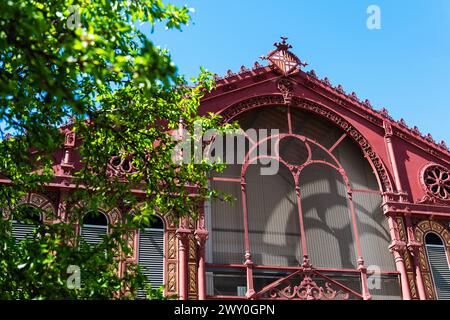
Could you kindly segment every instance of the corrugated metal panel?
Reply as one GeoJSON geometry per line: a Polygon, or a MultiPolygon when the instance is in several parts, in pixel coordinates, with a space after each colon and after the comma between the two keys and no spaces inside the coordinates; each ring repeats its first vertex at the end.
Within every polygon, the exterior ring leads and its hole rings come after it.
{"type": "Polygon", "coordinates": [[[33,237],[35,227],[37,226],[34,224],[28,224],[16,222],[14,221],[12,224],[12,234],[13,238],[17,241],[21,241],[28,237],[29,238],[33,237]]]}
{"type": "Polygon", "coordinates": [[[353,201],[357,219],[357,224],[363,257],[367,266],[375,265],[385,271],[392,270],[392,271],[396,270],[394,259],[388,248],[391,243],[391,239],[387,219],[382,212],[381,207],[382,197],[378,194],[354,192],[353,195],[353,201]]]}
{"type": "MultiPolygon", "coordinates": [[[[144,231],[139,232],[138,255],[138,263],[147,279],[152,286],[152,288],[159,288],[164,282],[164,231],[160,229],[144,229],[144,231]]],[[[145,298],[145,290],[138,290],[138,298],[145,298]]]]}
{"type": "Polygon", "coordinates": [[[364,157],[360,148],[348,137],[341,142],[333,152],[333,153],[341,164],[348,176],[353,189],[366,189],[379,190],[379,186],[377,182],[376,178],[370,165],[364,157]]]}
{"type": "Polygon", "coordinates": [[[107,227],[105,226],[91,225],[83,225],[81,228],[81,236],[88,244],[92,244],[93,245],[98,244],[102,242],[103,236],[107,234],[107,227]]]}
{"type": "Polygon", "coordinates": [[[242,129],[246,130],[250,128],[257,130],[262,129],[278,129],[282,133],[288,133],[287,108],[284,106],[271,106],[269,107],[262,107],[257,109],[251,110],[240,116],[236,119],[240,124],[242,129]]]}
{"type": "Polygon", "coordinates": [[[354,268],[356,265],[355,250],[350,211],[348,207],[348,201],[346,187],[341,176],[333,169],[324,165],[313,165],[304,169],[300,176],[301,200],[305,229],[305,233],[309,256],[312,264],[317,267],[332,268],[354,268]]]}
{"type": "Polygon", "coordinates": [[[216,200],[212,201],[211,206],[210,223],[211,233],[207,246],[212,245],[212,261],[207,261],[220,264],[223,263],[243,263],[245,250],[244,243],[244,233],[242,207],[241,194],[241,188],[239,183],[231,183],[215,181],[210,183],[212,188],[223,192],[232,196],[237,200],[232,203],[216,200]]]}
{"type": "Polygon", "coordinates": [[[255,263],[265,265],[297,266],[302,262],[301,255],[300,228],[294,182],[291,174],[284,166],[280,165],[280,169],[278,175],[268,176],[259,175],[261,166],[252,164],[246,174],[247,190],[248,216],[249,220],[249,235],[252,257],[255,263]]]}
{"type": "Polygon", "coordinates": [[[305,136],[314,140],[325,147],[330,148],[338,138],[342,135],[342,131],[337,126],[333,125],[328,121],[312,113],[307,112],[296,108],[291,108],[291,117],[292,121],[293,133],[305,136]]]}
{"type": "Polygon", "coordinates": [[[427,252],[428,258],[431,268],[433,278],[435,286],[437,291],[437,295],[439,300],[450,300],[450,267],[447,258],[446,252],[444,246],[436,245],[426,245],[427,252]]]}

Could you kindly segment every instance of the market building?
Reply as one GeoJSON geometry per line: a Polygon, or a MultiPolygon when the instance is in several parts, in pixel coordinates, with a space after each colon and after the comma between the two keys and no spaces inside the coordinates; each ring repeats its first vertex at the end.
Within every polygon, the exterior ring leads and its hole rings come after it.
{"type": "MultiPolygon", "coordinates": [[[[346,93],[341,85],[333,86],[327,78],[319,79],[314,70],[304,71],[306,65],[291,50],[284,37],[265,58],[267,65],[257,63],[251,68],[242,67],[237,73],[230,71],[222,78],[217,76],[217,88],[202,99],[200,111],[220,114],[225,122],[238,121],[243,129],[278,129],[277,133],[265,140],[278,139],[279,169],[276,175],[261,175],[260,165],[245,156],[220,174],[211,174],[211,186],[232,195],[236,200],[234,205],[219,201],[203,204],[199,220],[176,225],[164,218],[144,232],[130,232],[129,242],[134,251],[127,261],[144,265],[149,281],[155,285],[165,284],[166,295],[175,294],[184,299],[450,299],[450,151],[444,142],[436,142],[431,135],[423,135],[417,127],[411,128],[402,120],[394,120],[386,109],[376,110],[368,100],[362,100],[354,93],[346,93]]],[[[54,181],[43,194],[30,194],[22,202],[58,214],[63,207],[64,197],[71,190],[67,182],[78,162],[74,149],[78,141],[74,133],[67,130],[65,147],[56,157],[54,181]]],[[[79,228],[82,235],[94,244],[121,215],[119,208],[103,212],[104,220],[87,216],[79,228]]],[[[126,164],[113,159],[110,164],[112,169],[126,171],[126,164]]],[[[24,236],[27,226],[16,224],[16,237],[24,236]]],[[[260,142],[249,139],[248,146],[257,147],[260,142]]]]}

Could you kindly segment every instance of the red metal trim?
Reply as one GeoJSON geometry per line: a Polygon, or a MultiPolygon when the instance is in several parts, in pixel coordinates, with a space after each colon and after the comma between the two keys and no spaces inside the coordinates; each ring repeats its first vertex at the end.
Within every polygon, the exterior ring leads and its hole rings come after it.
{"type": "Polygon", "coordinates": [[[247,200],[246,195],[246,184],[245,179],[241,178],[241,192],[242,198],[243,214],[244,232],[244,236],[245,254],[250,254],[250,243],[249,239],[248,220],[247,200]]]}
{"type": "Polygon", "coordinates": [[[344,285],[338,282],[327,276],[322,274],[316,270],[313,270],[313,273],[321,277],[334,284],[348,292],[349,292],[361,299],[365,298],[360,294],[344,285]]]}
{"type": "Polygon", "coordinates": [[[352,193],[350,191],[348,194],[348,201],[350,209],[350,211],[352,219],[353,230],[355,238],[356,247],[357,249],[358,259],[362,259],[362,253],[358,230],[357,226],[357,222],[356,215],[353,203],[352,197],[352,193]]]}
{"type": "Polygon", "coordinates": [[[371,193],[376,194],[381,196],[381,192],[377,190],[365,189],[351,189],[351,192],[354,193],[371,193]]]}
{"type": "MultiPolygon", "coordinates": [[[[295,271],[300,269],[300,267],[278,266],[256,265],[256,263],[252,269],[259,270],[264,270],[295,271]]],[[[215,264],[207,263],[205,267],[212,269],[245,269],[246,267],[245,265],[235,264],[215,264]]],[[[348,269],[326,268],[315,268],[318,272],[329,273],[348,273],[359,274],[361,270],[355,269],[348,269]]],[[[383,275],[400,275],[399,271],[389,270],[382,270],[378,272],[383,275]]]]}
{"type": "Polygon", "coordinates": [[[248,225],[247,197],[246,196],[246,184],[245,179],[246,178],[242,177],[241,187],[242,197],[244,231],[245,254],[244,254],[246,270],[247,290],[247,295],[246,293],[247,298],[251,298],[254,294],[253,275],[253,262],[251,256],[248,225]]]}
{"type": "Polygon", "coordinates": [[[217,268],[217,269],[221,268],[228,269],[228,268],[235,269],[244,269],[246,268],[245,264],[222,264],[206,263],[206,267],[209,268],[217,268]]]}
{"type": "Polygon", "coordinates": [[[241,183],[241,179],[239,178],[234,178],[218,177],[212,177],[208,179],[212,181],[230,182],[237,183],[241,183]]]}
{"type": "Polygon", "coordinates": [[[331,153],[332,153],[335,148],[347,137],[347,135],[345,132],[335,143],[329,150],[328,148],[328,152],[331,153]]]}
{"type": "Polygon", "coordinates": [[[289,134],[292,134],[293,133],[292,128],[291,111],[291,106],[288,106],[287,111],[287,116],[288,126],[288,130],[289,134]]]}
{"type": "Polygon", "coordinates": [[[302,247],[302,254],[304,257],[308,257],[308,253],[304,224],[303,215],[301,203],[301,195],[299,183],[299,175],[298,173],[295,177],[295,186],[297,202],[297,208],[299,217],[300,231],[302,247]]]}
{"type": "Polygon", "coordinates": [[[300,269],[294,272],[287,276],[280,278],[261,289],[261,290],[256,294],[261,295],[276,287],[285,281],[286,281],[295,276],[303,273],[303,268],[300,269]]]}
{"type": "MultiPolygon", "coordinates": [[[[212,95],[206,97],[201,99],[202,103],[203,103],[209,100],[215,99],[222,96],[228,95],[232,93],[240,91],[251,88],[264,83],[271,82],[276,79],[280,79],[284,77],[283,76],[274,74],[275,75],[264,80],[256,82],[252,82],[252,83],[246,86],[239,87],[233,90],[227,91],[225,92],[212,95]]],[[[265,71],[264,74],[266,74],[272,71],[270,67],[264,67],[265,71]]],[[[226,83],[223,84],[226,85],[226,83]]]]}
{"type": "Polygon", "coordinates": [[[223,296],[220,295],[216,296],[208,296],[207,295],[206,300],[240,300],[245,299],[245,296],[223,296]]]}

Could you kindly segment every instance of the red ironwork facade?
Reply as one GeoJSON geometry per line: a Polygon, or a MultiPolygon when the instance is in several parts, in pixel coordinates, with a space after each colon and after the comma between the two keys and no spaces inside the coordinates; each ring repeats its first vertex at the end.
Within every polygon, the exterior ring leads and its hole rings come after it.
{"type": "MultiPolygon", "coordinates": [[[[236,199],[234,206],[217,202],[207,203],[201,209],[199,221],[183,220],[179,226],[164,218],[164,283],[167,296],[177,294],[180,299],[283,299],[306,300],[357,299],[439,299],[438,286],[450,283],[450,279],[437,279],[425,246],[425,236],[432,232],[441,238],[446,251],[445,262],[450,264],[450,152],[444,142],[436,143],[430,135],[422,135],[417,127],[409,128],[403,120],[395,121],[385,109],[375,110],[368,100],[361,101],[355,93],[347,94],[341,85],[333,86],[327,78],[319,79],[313,70],[306,72],[301,69],[307,65],[290,51],[290,47],[284,38],[267,57],[268,67],[256,62],[252,70],[242,66],[238,73],[228,72],[225,78],[216,77],[218,87],[202,100],[200,113],[214,112],[221,115],[224,122],[238,121],[244,129],[279,129],[277,133],[256,142],[247,136],[248,147],[239,164],[233,165],[222,174],[211,174],[211,185],[233,195],[236,199]],[[256,159],[249,156],[260,144],[274,139],[278,141],[280,172],[272,178],[262,177],[254,169],[256,159]]],[[[70,177],[79,164],[74,149],[78,141],[74,133],[68,130],[66,142],[55,165],[56,177],[46,194],[31,194],[22,202],[53,212],[64,219],[64,198],[75,186],[70,183],[70,177]]],[[[134,170],[129,162],[112,158],[110,165],[117,175],[134,170]]],[[[138,232],[130,232],[129,237],[130,248],[135,248],[126,263],[137,263],[138,232]]],[[[106,213],[111,224],[121,215],[119,208],[106,213]]]]}

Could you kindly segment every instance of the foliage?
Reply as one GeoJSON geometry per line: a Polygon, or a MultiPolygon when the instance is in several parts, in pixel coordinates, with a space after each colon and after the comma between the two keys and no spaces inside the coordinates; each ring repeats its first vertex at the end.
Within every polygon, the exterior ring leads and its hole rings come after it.
{"type": "Polygon", "coordinates": [[[46,185],[54,180],[55,158],[64,143],[64,129],[73,130],[80,142],[76,150],[82,158],[82,167],[77,167],[69,182],[74,186],[66,196],[66,217],[49,217],[56,223],[38,226],[35,237],[17,244],[10,237],[11,224],[9,219],[0,219],[0,275],[0,298],[20,299],[93,298],[116,298],[119,292],[132,291],[142,284],[142,274],[133,266],[120,279],[117,275],[118,260],[126,250],[124,236],[128,230],[148,222],[156,211],[164,215],[170,214],[175,220],[181,216],[196,217],[198,201],[218,194],[207,189],[208,173],[213,169],[221,170],[221,166],[206,163],[180,165],[172,162],[172,151],[176,144],[170,133],[181,126],[192,132],[195,121],[202,121],[204,130],[220,127],[218,116],[199,116],[199,101],[214,85],[210,74],[204,71],[190,86],[178,75],[168,53],[156,47],[136,25],[145,21],[152,30],[161,26],[177,30],[189,21],[189,8],[165,4],[159,0],[108,1],[100,0],[8,0],[0,3],[0,129],[3,140],[0,144],[0,178],[10,181],[0,186],[0,207],[21,217],[18,207],[21,197],[32,191],[42,191],[46,185]],[[133,209],[138,201],[146,202],[141,210],[135,210],[133,217],[124,217],[99,247],[69,245],[80,242],[73,227],[87,210],[118,207],[125,211],[133,209]],[[80,265],[91,278],[85,278],[83,290],[66,290],[67,267],[71,264],[80,265]],[[107,164],[113,155],[131,160],[136,171],[124,177],[111,176],[107,164]],[[6,132],[12,133],[12,137],[6,138],[6,132]],[[143,190],[138,195],[132,189],[143,190]]]}

